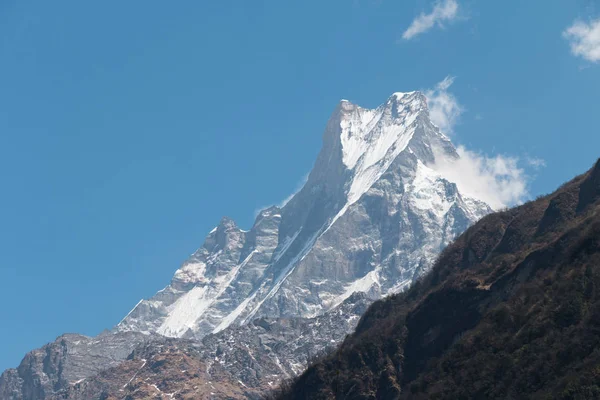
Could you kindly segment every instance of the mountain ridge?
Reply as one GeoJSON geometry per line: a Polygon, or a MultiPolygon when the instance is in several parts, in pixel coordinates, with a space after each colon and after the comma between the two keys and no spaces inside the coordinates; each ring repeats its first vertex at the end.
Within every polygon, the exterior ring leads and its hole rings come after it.
{"type": "Polygon", "coordinates": [[[512,209],[488,215],[471,227],[443,252],[431,272],[405,292],[374,303],[361,319],[356,329],[335,352],[314,364],[290,386],[284,387],[278,399],[370,398],[378,399],[537,398],[581,399],[600,398],[600,356],[597,349],[600,344],[600,256],[600,159],[592,169],[560,187],[556,192],[512,209]]]}
{"type": "Polygon", "coordinates": [[[460,157],[450,140],[431,122],[425,96],[421,92],[397,93],[376,109],[369,110],[347,102],[339,102],[323,132],[323,146],[303,187],[282,207],[273,206],[259,212],[251,229],[243,231],[231,218],[223,217],[201,245],[175,272],[169,284],[150,299],[140,301],[109,334],[85,340],[92,345],[75,352],[79,358],[73,359],[74,342],[61,338],[45,347],[64,349],[53,357],[26,357],[17,370],[7,370],[0,379],[0,392],[12,400],[83,399],[93,393],[104,398],[143,398],[152,395],[172,395],[180,377],[180,398],[211,398],[213,392],[227,398],[253,396],[302,371],[313,356],[338,345],[352,331],[369,303],[390,293],[400,292],[428,270],[441,250],[461,232],[492,209],[484,202],[462,194],[457,184],[436,167],[436,160],[453,161],[460,157]],[[99,339],[106,350],[104,367],[96,363],[92,344],[99,339]],[[176,367],[180,356],[191,366],[207,369],[190,376],[176,367]],[[78,362],[78,373],[64,377],[63,366],[78,362]],[[126,337],[132,338],[125,346],[131,353],[112,351],[126,337]],[[201,379],[210,379],[211,387],[199,387],[201,379]],[[162,380],[160,370],[170,377],[162,380]]]}
{"type": "MultiPolygon", "coordinates": [[[[282,208],[271,207],[259,213],[250,231],[242,231],[233,220],[226,218],[207,236],[205,244],[176,272],[171,284],[151,299],[141,301],[118,326],[116,330],[152,332],[175,337],[197,337],[226,328],[231,323],[245,324],[256,317],[315,316],[340,303],[356,289],[371,291],[375,299],[409,284],[413,278],[407,277],[394,289],[384,282],[398,278],[385,276],[394,266],[380,272],[364,264],[382,262],[364,260],[324,276],[321,270],[314,270],[315,263],[337,263],[320,250],[321,243],[336,244],[345,221],[358,208],[370,225],[377,218],[375,205],[364,205],[368,192],[379,191],[376,196],[385,202],[389,192],[415,191],[415,208],[419,213],[435,210],[442,226],[449,212],[463,220],[449,222],[454,233],[447,233],[451,237],[491,210],[483,203],[474,199],[463,200],[455,185],[426,165],[435,162],[434,148],[450,159],[459,157],[449,139],[430,122],[425,96],[421,92],[397,93],[374,110],[362,108],[347,101],[341,101],[334,111],[323,134],[323,147],[305,184],[282,208]],[[428,198],[419,193],[433,184],[440,186],[428,198]],[[323,278],[309,286],[306,281],[308,274],[323,278]],[[318,287],[321,281],[338,282],[327,288],[318,287]],[[394,170],[395,174],[386,180],[385,174],[394,170]],[[206,280],[207,275],[213,275],[213,280],[206,280]]],[[[363,241],[357,257],[373,258],[378,250],[363,241]]],[[[426,255],[416,255],[415,265],[403,267],[414,270],[426,255]]],[[[429,259],[442,248],[441,244],[429,252],[429,259]]]]}

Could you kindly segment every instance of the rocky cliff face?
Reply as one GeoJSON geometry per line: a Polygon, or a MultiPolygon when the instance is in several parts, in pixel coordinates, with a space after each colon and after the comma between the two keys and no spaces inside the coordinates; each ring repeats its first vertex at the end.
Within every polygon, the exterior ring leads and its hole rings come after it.
{"type": "Polygon", "coordinates": [[[355,293],[328,313],[314,318],[257,319],[246,325],[228,328],[216,334],[210,334],[200,341],[165,337],[157,335],[149,336],[131,332],[105,334],[92,338],[76,335],[65,335],[48,345],[27,355],[18,369],[6,371],[0,379],[0,399],[22,400],[27,399],[68,399],[72,400],[140,398],[172,395],[182,399],[261,399],[282,381],[293,377],[303,371],[308,362],[333,350],[347,334],[353,331],[361,316],[372,301],[363,293],[355,293]]]}
{"type": "Polygon", "coordinates": [[[94,338],[73,334],[67,334],[57,338],[54,342],[27,354],[18,368],[5,371],[0,377],[0,399],[44,399],[65,388],[87,377],[92,376],[101,371],[119,364],[140,344],[154,339],[155,337],[134,332],[127,332],[115,334],[107,332],[94,338]]]}
{"type": "Polygon", "coordinates": [[[225,218],[207,237],[204,244],[175,274],[170,284],[151,299],[141,301],[117,327],[118,331],[152,332],[171,337],[200,338],[233,325],[243,325],[259,317],[313,317],[324,313],[341,303],[354,292],[363,291],[376,298],[400,291],[428,269],[441,249],[472,223],[490,211],[489,207],[480,201],[461,195],[454,184],[433,168],[437,156],[455,160],[458,156],[451,143],[430,120],[425,97],[419,92],[393,94],[380,108],[371,111],[342,100],[328,122],[323,138],[323,147],[304,187],[282,208],[273,207],[262,211],[250,231],[242,231],[232,220],[225,218]]]}
{"type": "Polygon", "coordinates": [[[271,207],[260,212],[250,230],[244,231],[226,217],[207,237],[203,245],[176,271],[169,285],[150,299],[141,301],[110,334],[80,339],[92,347],[76,350],[75,340],[60,338],[53,344],[29,354],[18,369],[5,372],[0,379],[0,398],[19,400],[58,398],[142,398],[169,394],[178,398],[242,398],[254,396],[301,372],[311,358],[337,345],[353,330],[363,311],[374,300],[403,290],[430,268],[440,251],[471,224],[492,210],[483,202],[460,193],[456,186],[435,163],[442,157],[448,166],[459,157],[450,140],[431,122],[425,97],[420,92],[394,93],[385,103],[372,111],[342,100],[335,110],[323,133],[323,146],[305,185],[283,208],[271,207]],[[177,368],[178,359],[190,368],[177,368]],[[210,388],[200,383],[210,381],[210,388]],[[160,374],[169,374],[165,381],[160,374]]]}
{"type": "Polygon", "coordinates": [[[366,312],[353,335],[346,339],[337,351],[311,367],[292,386],[281,391],[280,399],[457,399],[464,398],[495,399],[518,398],[545,399],[600,399],[600,183],[600,160],[593,169],[564,185],[555,193],[513,209],[487,216],[468,230],[443,252],[430,274],[406,292],[376,303],[366,312]]]}

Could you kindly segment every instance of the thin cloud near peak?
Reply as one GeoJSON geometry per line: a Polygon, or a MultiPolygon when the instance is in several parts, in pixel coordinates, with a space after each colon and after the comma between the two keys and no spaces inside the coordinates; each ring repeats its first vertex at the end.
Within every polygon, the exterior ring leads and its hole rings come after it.
{"type": "MultiPolygon", "coordinates": [[[[433,149],[435,154],[435,162],[431,166],[446,179],[456,184],[459,189],[464,195],[484,201],[496,210],[523,202],[528,196],[528,187],[531,177],[522,165],[526,165],[536,170],[545,166],[545,162],[541,159],[529,156],[524,160],[516,156],[500,154],[489,156],[478,151],[469,149],[463,145],[459,145],[456,150],[460,158],[446,157],[444,152],[439,149],[433,149]]],[[[447,76],[433,88],[425,91],[432,122],[438,126],[443,133],[454,135],[454,128],[465,109],[460,103],[454,94],[449,91],[454,82],[455,78],[451,76],[447,76]]]]}
{"type": "Polygon", "coordinates": [[[518,157],[507,155],[488,156],[459,145],[457,151],[459,158],[455,159],[446,157],[440,151],[436,156],[436,161],[432,167],[448,180],[456,184],[460,192],[467,196],[486,202],[492,209],[497,210],[523,202],[528,196],[528,184],[531,178],[520,165],[521,161],[518,157]]]}
{"type": "Polygon", "coordinates": [[[413,20],[411,24],[402,35],[403,40],[409,40],[431,29],[435,26],[443,26],[443,22],[450,22],[454,20],[458,17],[459,3],[455,0],[440,0],[435,3],[432,11],[428,14],[422,13],[413,20]]]}
{"type": "Polygon", "coordinates": [[[455,77],[447,76],[433,88],[425,91],[431,120],[439,127],[442,132],[449,135],[453,134],[454,128],[459,118],[464,111],[464,109],[455,96],[447,90],[454,84],[455,77]]]}
{"type": "MultiPolygon", "coordinates": [[[[309,174],[310,173],[306,173],[300,180],[296,185],[294,191],[290,194],[283,200],[276,205],[279,208],[283,208],[304,186],[308,180],[309,174]]],[[[254,210],[254,217],[256,218],[260,213],[262,211],[274,205],[273,203],[269,205],[260,207],[254,210]]]]}

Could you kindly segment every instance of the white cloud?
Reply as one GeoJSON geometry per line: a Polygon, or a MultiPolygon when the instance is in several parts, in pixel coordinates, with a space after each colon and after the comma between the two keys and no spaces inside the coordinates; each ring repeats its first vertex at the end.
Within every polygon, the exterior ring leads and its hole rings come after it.
{"type": "MultiPolygon", "coordinates": [[[[531,178],[521,166],[522,160],[518,157],[506,155],[487,156],[475,151],[470,150],[463,146],[458,146],[457,151],[460,158],[456,159],[443,155],[445,153],[434,148],[436,161],[432,167],[448,180],[456,184],[460,192],[465,195],[485,202],[494,209],[499,209],[523,202],[528,196],[527,186],[531,178]]],[[[455,126],[464,109],[455,96],[449,90],[454,82],[454,78],[449,76],[436,85],[434,89],[425,91],[429,107],[431,120],[440,128],[442,132],[452,134],[455,126]]],[[[545,166],[544,160],[528,156],[524,160],[525,164],[535,169],[545,166]]]]}
{"type": "Polygon", "coordinates": [[[563,36],[569,41],[572,53],[585,59],[592,62],[600,62],[600,18],[588,23],[581,21],[575,21],[573,25],[568,28],[563,32],[563,36]]]}
{"type": "Polygon", "coordinates": [[[533,157],[527,156],[526,160],[527,164],[537,170],[546,166],[546,164],[545,160],[537,157],[533,157]]]}
{"type": "Polygon", "coordinates": [[[496,210],[523,202],[528,196],[527,186],[529,178],[524,169],[519,166],[519,158],[505,155],[498,155],[490,157],[467,149],[463,146],[458,146],[457,151],[460,158],[452,159],[436,153],[436,163],[433,167],[449,181],[455,183],[462,194],[485,202],[492,208],[496,210]]]}
{"type": "Polygon", "coordinates": [[[465,110],[459,103],[455,96],[448,91],[454,81],[455,77],[447,76],[444,80],[438,83],[434,89],[426,90],[424,95],[426,96],[431,119],[440,129],[443,133],[452,134],[455,126],[460,116],[465,110]]]}
{"type": "Polygon", "coordinates": [[[428,14],[423,13],[416,17],[406,31],[402,34],[402,39],[409,40],[431,29],[436,25],[443,26],[443,22],[450,22],[457,18],[459,6],[457,0],[440,0],[435,3],[432,12],[428,14]]]}
{"type": "Polygon", "coordinates": [[[295,189],[293,193],[292,193],[286,198],[281,202],[277,206],[281,208],[283,207],[303,188],[306,183],[308,179],[309,174],[305,174],[302,178],[297,184],[295,189]]]}

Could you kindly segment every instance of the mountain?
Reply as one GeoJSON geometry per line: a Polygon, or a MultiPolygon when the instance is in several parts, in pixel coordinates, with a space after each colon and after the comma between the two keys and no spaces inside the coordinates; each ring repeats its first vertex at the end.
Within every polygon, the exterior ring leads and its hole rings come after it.
{"type": "MultiPolygon", "coordinates": [[[[70,385],[64,385],[47,399],[85,400],[92,399],[138,399],[172,395],[179,399],[262,399],[283,380],[288,379],[303,371],[309,360],[334,350],[340,341],[331,338],[342,338],[356,326],[356,322],[371,302],[361,293],[356,293],[329,313],[315,318],[267,319],[261,318],[241,327],[231,327],[214,335],[210,334],[200,341],[175,338],[155,338],[136,347],[124,360],[85,379],[81,379],[70,385]]],[[[116,333],[117,338],[124,333],[116,333]]]]}
{"type": "Polygon", "coordinates": [[[262,211],[249,231],[242,230],[231,219],[225,218],[207,237],[204,244],[176,272],[170,284],[150,299],[141,301],[117,327],[118,331],[156,333],[170,337],[201,338],[207,334],[219,332],[232,324],[243,325],[258,317],[313,317],[326,312],[341,303],[355,291],[363,291],[376,298],[400,291],[428,269],[439,252],[457,235],[490,210],[485,203],[459,193],[457,187],[434,168],[436,158],[457,159],[458,154],[448,138],[431,122],[425,96],[421,92],[395,93],[376,110],[365,109],[345,101],[340,102],[327,124],[323,137],[323,147],[304,187],[282,208],[272,207],[262,211]]]}
{"type": "Polygon", "coordinates": [[[489,215],[470,228],[444,251],[430,273],[405,292],[375,303],[363,316],[354,334],[348,337],[336,352],[315,363],[301,377],[280,392],[280,399],[498,399],[517,398],[540,399],[600,399],[600,244],[600,159],[591,170],[559,188],[555,193],[506,211],[489,215]]]}
{"type": "Polygon", "coordinates": [[[176,271],[169,285],[150,299],[141,301],[112,331],[93,338],[67,335],[41,349],[28,354],[16,370],[7,370],[0,378],[0,397],[13,400],[105,398],[138,398],[171,394],[179,398],[252,398],[301,372],[311,359],[336,347],[355,328],[360,316],[375,299],[403,291],[428,270],[442,249],[475,221],[492,211],[486,203],[461,192],[445,169],[460,158],[450,140],[431,121],[425,96],[421,92],[395,93],[385,103],[372,111],[342,100],[329,119],[323,137],[323,146],[305,185],[282,207],[271,207],[261,211],[248,232],[226,217],[209,233],[201,247],[176,271]],[[189,368],[177,367],[183,361],[189,368]],[[210,388],[199,385],[210,381],[210,388]]]}
{"type": "Polygon", "coordinates": [[[139,344],[153,340],[152,336],[131,332],[115,334],[105,332],[93,338],[75,334],[67,334],[60,337],[54,342],[27,354],[17,369],[9,369],[0,376],[0,399],[42,399],[49,398],[56,392],[87,377],[92,376],[105,369],[119,365],[139,344]]]}

